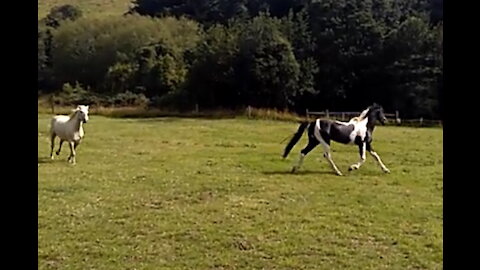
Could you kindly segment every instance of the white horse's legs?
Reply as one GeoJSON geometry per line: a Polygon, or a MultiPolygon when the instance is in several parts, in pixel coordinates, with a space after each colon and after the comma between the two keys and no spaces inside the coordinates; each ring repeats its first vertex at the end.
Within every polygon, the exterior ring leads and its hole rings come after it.
{"type": "Polygon", "coordinates": [[[330,150],[330,146],[327,144],[323,142],[322,141],[322,146],[324,150],[324,156],[329,162],[331,166],[336,173],[337,175],[341,176],[343,175],[337,167],[333,161],[333,159],[331,157],[330,150]]]}
{"type": "Polygon", "coordinates": [[[63,139],[60,139],[59,147],[56,153],[56,155],[59,155],[62,147],[62,145],[64,141],[63,139]]]}
{"type": "Polygon", "coordinates": [[[73,142],[69,142],[70,149],[71,153],[68,159],[68,161],[72,163],[72,164],[76,164],[75,155],[76,157],[76,152],[75,150],[76,146],[74,142],[72,141],[73,142]]]}
{"type": "Polygon", "coordinates": [[[359,162],[354,164],[350,166],[349,170],[356,170],[360,168],[362,166],[366,159],[366,145],[367,144],[363,143],[359,146],[360,157],[360,161],[359,162]]]}
{"type": "Polygon", "coordinates": [[[51,133],[51,148],[50,157],[53,161],[54,158],[53,153],[54,147],[54,143],[56,135],[57,134],[51,133]]]}
{"type": "Polygon", "coordinates": [[[390,173],[390,171],[383,163],[379,156],[375,151],[371,150],[370,153],[376,160],[379,164],[382,169],[385,173],[390,173]]]}

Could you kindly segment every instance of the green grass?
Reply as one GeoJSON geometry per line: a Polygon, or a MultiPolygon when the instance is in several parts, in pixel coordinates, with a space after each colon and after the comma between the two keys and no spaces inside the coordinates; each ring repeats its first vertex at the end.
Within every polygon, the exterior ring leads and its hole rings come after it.
{"type": "Polygon", "coordinates": [[[50,11],[52,7],[68,4],[78,6],[82,11],[83,15],[88,16],[103,16],[114,15],[118,16],[123,14],[129,10],[129,7],[132,0],[38,0],[38,18],[41,19],[45,17],[50,11]]]}
{"type": "Polygon", "coordinates": [[[180,118],[114,119],[94,115],[85,127],[86,137],[77,150],[77,166],[65,162],[69,151],[65,145],[60,157],[53,161],[48,160],[49,146],[47,135],[49,116],[41,113],[38,119],[38,187],[38,245],[39,269],[283,269],[441,269],[443,259],[442,130],[437,128],[420,129],[400,127],[377,127],[373,147],[393,173],[383,174],[370,155],[361,170],[349,173],[347,167],[358,160],[357,147],[333,144],[333,158],[346,177],[334,176],[318,147],[307,157],[301,171],[294,175],[288,173],[300,150],[307,143],[304,136],[286,161],[279,158],[285,144],[280,142],[296,130],[297,124],[289,122],[238,119],[213,120],[180,118]]]}

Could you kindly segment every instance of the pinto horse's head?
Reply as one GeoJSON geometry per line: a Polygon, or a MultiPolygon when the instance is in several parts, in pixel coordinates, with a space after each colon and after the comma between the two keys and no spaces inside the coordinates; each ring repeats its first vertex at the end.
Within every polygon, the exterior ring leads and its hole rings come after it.
{"type": "Polygon", "coordinates": [[[375,103],[370,107],[370,111],[376,119],[378,119],[383,126],[386,123],[388,123],[388,121],[384,113],[383,107],[380,105],[375,103]]]}
{"type": "Polygon", "coordinates": [[[87,105],[78,105],[75,111],[75,112],[78,116],[80,121],[84,123],[87,123],[89,119],[89,114],[88,116],[89,110],[89,106],[87,105]]]}

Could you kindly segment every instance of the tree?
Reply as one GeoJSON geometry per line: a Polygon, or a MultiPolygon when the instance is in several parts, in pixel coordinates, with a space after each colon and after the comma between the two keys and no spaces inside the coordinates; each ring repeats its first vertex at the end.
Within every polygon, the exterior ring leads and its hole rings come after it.
{"type": "Polygon", "coordinates": [[[39,22],[38,29],[38,59],[37,57],[38,63],[38,76],[37,81],[38,89],[44,91],[51,92],[60,85],[55,83],[54,74],[52,68],[52,60],[51,56],[52,44],[52,32],[54,29],[43,24],[39,22]]]}
{"type": "Polygon", "coordinates": [[[289,105],[292,105],[292,97],[298,89],[298,82],[300,75],[300,66],[295,57],[291,44],[280,32],[280,22],[274,19],[270,19],[267,15],[262,14],[251,21],[240,35],[239,44],[239,58],[236,65],[237,71],[238,81],[245,104],[262,107],[270,107],[285,108],[289,105]]]}
{"type": "Polygon", "coordinates": [[[185,80],[187,70],[183,58],[183,54],[177,54],[169,47],[162,43],[148,46],[142,48],[135,58],[137,69],[134,75],[135,77],[135,84],[143,87],[146,95],[151,97],[154,96],[161,96],[172,91],[178,90],[185,80]]]}
{"type": "Polygon", "coordinates": [[[122,17],[88,18],[80,19],[75,22],[68,22],[61,25],[54,34],[54,47],[52,52],[53,66],[56,77],[62,82],[72,82],[79,81],[82,85],[89,86],[98,91],[107,91],[102,87],[109,69],[118,63],[130,63],[136,59],[139,49],[159,42],[172,49],[176,55],[181,55],[186,50],[194,47],[200,38],[200,32],[196,23],[189,20],[169,18],[156,19],[130,15],[122,17]]]}
{"type": "Polygon", "coordinates": [[[416,17],[410,17],[396,30],[392,33],[386,41],[386,46],[385,55],[386,59],[391,59],[391,63],[387,67],[393,82],[390,94],[393,97],[392,104],[395,108],[404,112],[407,117],[438,117],[438,77],[441,71],[438,59],[436,31],[431,29],[426,21],[416,17]]]}
{"type": "Polygon", "coordinates": [[[226,26],[216,25],[207,30],[204,41],[197,46],[191,54],[192,62],[187,77],[186,90],[195,102],[200,103],[202,107],[211,107],[220,106],[233,108],[242,103],[240,102],[241,94],[238,88],[236,75],[235,64],[237,60],[239,51],[238,44],[239,34],[242,30],[242,26],[237,24],[233,26],[226,26]]]}
{"type": "Polygon", "coordinates": [[[237,1],[225,0],[135,0],[131,12],[135,12],[142,15],[157,16],[159,17],[164,16],[184,16],[198,21],[208,26],[217,23],[225,24],[232,19],[242,19],[253,18],[263,12],[269,12],[271,16],[280,18],[286,16],[291,10],[295,12],[299,11],[306,7],[312,0],[241,0],[237,1]]]}
{"type": "Polygon", "coordinates": [[[270,18],[266,15],[261,15],[248,22],[240,21],[233,22],[228,26],[215,26],[207,31],[205,42],[199,44],[195,51],[195,60],[188,75],[187,91],[192,94],[202,107],[228,107],[232,108],[249,105],[263,107],[270,107],[285,108],[289,105],[293,105],[293,97],[299,90],[300,66],[295,57],[292,45],[281,31],[282,21],[270,18]]]}
{"type": "Polygon", "coordinates": [[[317,44],[312,36],[308,13],[304,10],[294,13],[292,9],[288,16],[281,19],[281,25],[280,29],[282,33],[288,39],[292,46],[295,57],[300,66],[300,72],[297,87],[291,98],[295,106],[293,107],[298,112],[303,112],[305,107],[308,106],[308,101],[310,100],[319,93],[315,86],[315,77],[318,72],[318,64],[314,57],[317,44]]]}

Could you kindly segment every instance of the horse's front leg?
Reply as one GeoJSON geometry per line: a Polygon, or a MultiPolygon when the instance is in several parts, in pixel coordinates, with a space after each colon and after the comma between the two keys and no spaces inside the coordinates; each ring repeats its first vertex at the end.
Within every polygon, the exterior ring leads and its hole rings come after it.
{"type": "Polygon", "coordinates": [[[366,159],[366,143],[364,142],[362,142],[358,145],[359,147],[360,161],[357,163],[353,164],[349,167],[349,171],[353,170],[357,170],[358,169],[362,166],[366,159]]]}
{"type": "Polygon", "coordinates": [[[383,163],[380,157],[372,148],[370,143],[367,143],[366,148],[369,153],[374,157],[382,169],[385,173],[390,173],[390,171],[383,163]]]}
{"type": "Polygon", "coordinates": [[[75,156],[76,156],[75,146],[75,142],[71,141],[69,142],[70,150],[71,152],[69,157],[68,160],[70,162],[73,164],[76,164],[75,156]]]}
{"type": "Polygon", "coordinates": [[[56,155],[59,155],[61,151],[62,145],[64,141],[63,139],[60,139],[59,147],[56,153],[56,155]]]}

